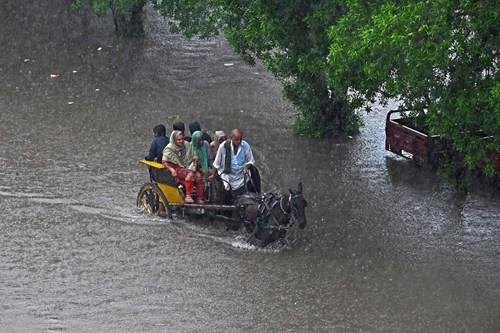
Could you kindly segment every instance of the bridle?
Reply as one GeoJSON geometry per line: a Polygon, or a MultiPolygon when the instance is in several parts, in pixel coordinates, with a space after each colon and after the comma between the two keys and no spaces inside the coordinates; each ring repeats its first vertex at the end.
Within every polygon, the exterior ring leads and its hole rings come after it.
{"type": "Polygon", "coordinates": [[[290,210],[290,212],[288,212],[284,209],[283,205],[283,201],[284,195],[280,200],[280,206],[281,210],[285,215],[289,215],[293,216],[297,214],[291,214],[297,211],[297,208],[295,204],[294,203],[294,199],[301,197],[303,198],[303,194],[302,193],[294,194],[291,193],[288,197],[288,203],[290,210]]]}
{"type": "MultiPolygon", "coordinates": [[[[282,212],[286,215],[288,215],[292,212],[290,211],[290,213],[285,210],[283,206],[283,200],[284,196],[283,195],[280,199],[279,204],[280,202],[280,208],[282,212]]],[[[291,204],[292,194],[290,194],[288,198],[288,202],[290,209],[291,210],[291,204]]]]}

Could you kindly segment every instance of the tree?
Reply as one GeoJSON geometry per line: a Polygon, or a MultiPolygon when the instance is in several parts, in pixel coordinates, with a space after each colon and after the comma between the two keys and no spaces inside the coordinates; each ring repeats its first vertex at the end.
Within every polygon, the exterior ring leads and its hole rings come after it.
{"type": "Polygon", "coordinates": [[[139,37],[144,35],[143,16],[144,10],[147,0],[72,0],[72,7],[77,10],[87,5],[96,15],[103,16],[110,10],[112,13],[116,33],[121,36],[130,37],[139,37]]]}
{"type": "MultiPolygon", "coordinates": [[[[494,174],[494,169],[489,156],[500,151],[500,80],[498,55],[500,10],[498,2],[493,0],[402,0],[398,1],[376,0],[313,0],[151,0],[155,7],[164,15],[173,19],[173,26],[188,36],[199,35],[205,38],[222,31],[229,42],[246,61],[252,64],[259,60],[283,83],[285,96],[295,105],[298,110],[294,125],[298,132],[318,138],[337,133],[355,133],[360,125],[360,119],[355,110],[378,98],[383,102],[392,97],[401,101],[401,108],[411,110],[431,134],[439,134],[451,142],[469,168],[482,167],[487,174],[494,174]]],[[[142,10],[147,0],[72,0],[76,3],[87,1],[97,13],[112,9],[115,17],[126,14],[133,16],[134,8],[142,10]]]]}
{"type": "Polygon", "coordinates": [[[497,1],[449,0],[385,1],[348,0],[345,15],[330,27],[331,43],[328,64],[328,81],[334,91],[342,92],[350,88],[348,102],[354,109],[375,98],[385,99],[394,98],[401,100],[401,108],[412,110],[431,134],[439,134],[450,141],[456,151],[462,156],[466,166],[471,169],[481,167],[486,174],[492,175],[494,170],[490,157],[495,152],[500,153],[500,90],[499,55],[500,38],[499,33],[500,5],[497,1]]]}
{"type": "Polygon", "coordinates": [[[246,61],[253,65],[258,58],[283,84],[285,96],[295,105],[298,111],[294,126],[299,132],[318,138],[337,133],[356,133],[360,125],[360,118],[346,101],[346,90],[333,93],[329,88],[326,72],[329,42],[328,37],[328,29],[342,13],[343,9],[336,1],[328,0],[277,0],[273,1],[259,0],[172,0],[158,2],[157,6],[163,14],[175,18],[179,29],[188,35],[200,35],[205,36],[216,33],[220,28],[229,42],[246,61]]]}
{"type": "MultiPolygon", "coordinates": [[[[296,106],[298,112],[294,124],[296,130],[309,136],[318,138],[338,133],[352,134],[357,132],[361,123],[360,118],[346,101],[346,91],[333,93],[327,82],[326,71],[329,42],[328,37],[328,29],[342,13],[343,9],[339,2],[328,0],[276,0],[272,1],[260,0],[150,0],[162,14],[171,18],[172,28],[176,28],[187,36],[197,35],[204,37],[212,36],[222,31],[230,43],[245,61],[253,65],[258,58],[283,84],[285,96],[296,106]]],[[[81,7],[85,2],[100,16],[112,9],[116,31],[123,35],[136,35],[142,33],[142,10],[148,0],[73,0],[74,7],[81,7]]]]}

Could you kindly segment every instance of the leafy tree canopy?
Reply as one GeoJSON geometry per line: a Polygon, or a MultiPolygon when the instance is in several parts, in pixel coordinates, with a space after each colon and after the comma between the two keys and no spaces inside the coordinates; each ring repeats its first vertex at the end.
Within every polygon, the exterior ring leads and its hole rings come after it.
{"type": "Polygon", "coordinates": [[[113,15],[115,30],[118,35],[129,37],[136,37],[144,35],[143,18],[143,9],[147,2],[147,0],[72,0],[71,4],[73,9],[78,10],[86,6],[92,10],[96,15],[101,16],[105,15],[110,9],[113,15]]]}
{"type": "MultiPolygon", "coordinates": [[[[253,64],[258,58],[283,84],[285,96],[297,107],[296,131],[318,138],[337,133],[355,133],[360,125],[360,118],[354,111],[370,101],[394,98],[401,101],[401,108],[411,110],[431,134],[439,134],[451,142],[471,169],[481,164],[488,175],[493,173],[492,163],[485,163],[493,152],[500,152],[500,83],[498,46],[499,42],[500,3],[493,0],[403,0],[399,1],[377,0],[313,0],[151,0],[156,9],[170,18],[178,30],[189,36],[198,35],[206,37],[222,31],[229,42],[246,61],[253,64]]],[[[129,15],[144,7],[148,0],[73,0],[74,4],[88,3],[99,14],[111,8],[116,17],[129,15]]]]}
{"type": "Polygon", "coordinates": [[[329,43],[327,30],[342,12],[342,7],[335,1],[282,0],[278,1],[254,0],[173,0],[157,2],[157,6],[163,14],[175,18],[181,31],[190,35],[205,35],[221,30],[229,42],[247,62],[254,63],[258,58],[283,83],[285,96],[297,107],[298,113],[296,118],[295,127],[298,131],[312,137],[322,137],[336,133],[355,133],[360,126],[360,119],[345,101],[345,92],[333,92],[329,89],[326,77],[326,71],[329,43]]]}
{"type": "Polygon", "coordinates": [[[328,65],[329,81],[335,91],[344,91],[348,87],[352,92],[348,101],[352,107],[358,107],[375,98],[395,98],[401,100],[401,109],[408,109],[421,118],[432,134],[439,134],[451,141],[455,149],[460,152],[469,168],[483,166],[486,173],[492,175],[494,171],[492,163],[486,163],[493,152],[500,152],[500,108],[499,37],[500,5],[497,1],[446,0],[394,1],[378,1],[348,0],[344,17],[330,27],[331,42],[328,65]]]}

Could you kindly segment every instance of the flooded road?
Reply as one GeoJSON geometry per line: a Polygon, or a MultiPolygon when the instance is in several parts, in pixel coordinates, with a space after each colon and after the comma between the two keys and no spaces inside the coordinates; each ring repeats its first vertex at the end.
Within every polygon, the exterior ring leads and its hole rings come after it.
{"type": "Polygon", "coordinates": [[[0,43],[0,313],[0,332],[439,332],[500,332],[500,193],[479,189],[464,195],[435,175],[384,151],[384,118],[388,108],[379,108],[365,118],[365,126],[358,137],[318,142],[291,135],[292,108],[282,100],[278,83],[260,67],[245,66],[222,39],[188,41],[177,35],[169,34],[163,19],[150,15],[145,40],[123,40],[113,37],[110,20],[74,15],[67,10],[67,1],[3,1],[0,5],[0,43]],[[177,118],[187,122],[198,120],[208,130],[242,128],[260,166],[266,190],[287,189],[302,181],[308,202],[308,225],[289,249],[254,250],[221,224],[195,220],[168,220],[147,218],[135,209],[135,197],[141,185],[148,180],[147,170],[137,162],[148,150],[152,127],[160,122],[170,127],[177,118]]]}

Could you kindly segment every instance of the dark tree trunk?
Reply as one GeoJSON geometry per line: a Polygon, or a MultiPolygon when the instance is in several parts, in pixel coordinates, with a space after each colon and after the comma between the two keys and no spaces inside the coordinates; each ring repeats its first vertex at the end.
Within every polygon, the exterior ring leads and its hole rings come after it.
{"type": "Polygon", "coordinates": [[[348,132],[349,124],[349,117],[348,113],[350,112],[341,99],[329,92],[328,87],[325,80],[321,79],[317,79],[315,83],[315,94],[319,100],[320,110],[319,114],[320,116],[319,122],[325,126],[326,124],[325,133],[326,136],[348,132]]]}
{"type": "Polygon", "coordinates": [[[115,31],[119,36],[128,37],[140,37],[144,36],[144,26],[143,21],[144,9],[144,5],[136,5],[131,8],[129,12],[125,13],[118,12],[114,7],[110,8],[112,9],[115,31]]]}

